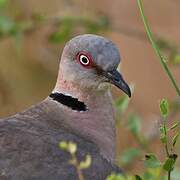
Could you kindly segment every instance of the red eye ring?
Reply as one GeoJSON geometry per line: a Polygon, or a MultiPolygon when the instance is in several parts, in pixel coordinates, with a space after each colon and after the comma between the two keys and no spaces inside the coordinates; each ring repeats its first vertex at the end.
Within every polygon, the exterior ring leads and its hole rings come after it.
{"type": "Polygon", "coordinates": [[[77,55],[77,59],[79,63],[83,66],[87,68],[90,68],[92,66],[93,62],[92,61],[92,57],[86,52],[79,52],[77,55]]]}

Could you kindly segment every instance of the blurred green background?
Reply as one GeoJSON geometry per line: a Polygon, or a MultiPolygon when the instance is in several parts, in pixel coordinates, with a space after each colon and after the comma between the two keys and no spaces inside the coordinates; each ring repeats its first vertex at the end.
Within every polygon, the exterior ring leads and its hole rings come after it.
{"type": "MultiPolygon", "coordinates": [[[[171,114],[169,118],[169,124],[171,124],[180,117],[180,102],[176,95],[176,93],[161,66],[150,44],[147,40],[143,25],[141,20],[136,1],[126,0],[114,0],[110,1],[106,0],[93,0],[89,1],[85,0],[15,0],[0,0],[0,117],[6,117],[24,109],[44,99],[51,91],[55,84],[60,56],[65,42],[75,35],[86,33],[95,33],[110,38],[120,49],[122,61],[121,66],[121,70],[125,78],[129,83],[133,84],[134,92],[130,101],[119,99],[123,102],[117,115],[117,159],[119,164],[126,170],[132,173],[142,173],[144,168],[143,163],[143,157],[145,153],[150,152],[156,153],[162,160],[164,156],[164,149],[160,143],[158,130],[158,126],[161,119],[158,104],[161,98],[167,97],[171,104],[171,114]],[[143,136],[139,139],[131,130],[132,122],[134,122],[135,131],[143,136]],[[127,110],[126,107],[129,102],[127,110]]],[[[144,1],[146,15],[147,15],[158,44],[167,58],[169,66],[179,85],[180,83],[180,24],[179,20],[180,14],[180,1],[176,0],[171,1],[167,0],[144,1]]],[[[113,88],[114,99],[118,100],[123,94],[113,88]]],[[[178,141],[176,151],[180,152],[180,144],[178,141]]],[[[180,166],[179,160],[177,165],[180,166]]]]}

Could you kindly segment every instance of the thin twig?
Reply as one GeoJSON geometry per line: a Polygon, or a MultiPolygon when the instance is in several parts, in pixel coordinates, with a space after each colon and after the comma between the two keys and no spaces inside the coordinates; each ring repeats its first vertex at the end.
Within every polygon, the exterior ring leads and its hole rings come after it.
{"type": "Polygon", "coordinates": [[[146,32],[151,43],[156,53],[159,58],[161,64],[163,68],[168,76],[176,91],[178,96],[180,96],[180,90],[171,72],[166,64],[165,59],[160,51],[160,50],[154,39],[154,37],[151,30],[149,25],[148,22],[147,17],[145,15],[143,6],[142,1],[143,0],[137,0],[137,1],[141,15],[146,31],[146,32]]]}
{"type": "Polygon", "coordinates": [[[79,163],[77,158],[75,154],[71,154],[72,158],[72,162],[74,163],[72,163],[75,167],[78,175],[78,179],[80,180],[84,180],[84,176],[83,176],[80,166],[79,168],[79,163]]]}

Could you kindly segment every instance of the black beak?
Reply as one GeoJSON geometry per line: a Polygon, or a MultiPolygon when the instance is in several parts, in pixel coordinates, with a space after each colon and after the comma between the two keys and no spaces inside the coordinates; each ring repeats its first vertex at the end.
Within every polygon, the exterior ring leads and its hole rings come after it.
{"type": "Polygon", "coordinates": [[[111,84],[113,84],[124,92],[130,97],[131,97],[131,91],[128,85],[124,80],[122,76],[117,70],[112,70],[114,71],[104,72],[104,75],[108,80],[111,84]]]}

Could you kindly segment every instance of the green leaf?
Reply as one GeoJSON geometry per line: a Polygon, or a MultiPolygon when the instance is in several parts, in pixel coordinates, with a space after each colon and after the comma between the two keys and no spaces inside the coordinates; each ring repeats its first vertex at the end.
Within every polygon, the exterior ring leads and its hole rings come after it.
{"type": "Polygon", "coordinates": [[[49,41],[52,43],[62,43],[66,41],[70,36],[70,30],[69,29],[64,27],[64,28],[51,34],[49,38],[49,41]]]}
{"type": "Polygon", "coordinates": [[[141,152],[139,149],[133,148],[129,148],[131,149],[127,149],[126,152],[125,150],[121,157],[121,161],[124,165],[128,164],[133,161],[135,157],[139,156],[141,152]]]}
{"type": "Polygon", "coordinates": [[[59,26],[58,30],[52,33],[49,37],[49,41],[52,43],[65,43],[63,42],[67,41],[68,38],[70,38],[73,26],[73,22],[76,20],[72,18],[67,18],[69,17],[65,18],[65,16],[59,26]]]}
{"type": "Polygon", "coordinates": [[[137,115],[133,114],[132,113],[129,117],[127,127],[131,132],[133,134],[136,136],[138,136],[139,132],[140,134],[141,126],[141,122],[139,121],[141,121],[139,117],[137,115]]]}
{"type": "Polygon", "coordinates": [[[159,128],[160,132],[160,139],[162,143],[166,143],[167,141],[166,128],[165,126],[162,126],[159,128]]]}
{"type": "Polygon", "coordinates": [[[179,133],[178,131],[172,139],[172,141],[173,147],[174,147],[180,135],[180,131],[179,133]]]}
{"type": "Polygon", "coordinates": [[[116,106],[120,113],[124,113],[128,107],[129,102],[130,98],[129,100],[128,96],[122,96],[116,101],[115,105],[116,103],[116,106]]]}
{"type": "Polygon", "coordinates": [[[109,175],[106,180],[126,180],[126,179],[123,175],[114,173],[113,173],[109,175]]]}
{"type": "Polygon", "coordinates": [[[144,173],[143,176],[143,180],[168,180],[165,178],[166,177],[162,175],[162,167],[160,166],[161,167],[153,168],[147,168],[144,173]]]}
{"type": "Polygon", "coordinates": [[[85,161],[81,161],[79,166],[80,166],[81,169],[85,169],[89,168],[92,162],[92,159],[90,155],[86,155],[85,161]]]}
{"type": "Polygon", "coordinates": [[[68,144],[66,141],[61,141],[59,144],[59,148],[63,150],[67,150],[68,144]]]}
{"type": "Polygon", "coordinates": [[[180,64],[180,54],[178,54],[174,56],[173,61],[172,59],[173,64],[178,65],[176,64],[180,64]]]}
{"type": "Polygon", "coordinates": [[[172,130],[179,126],[180,124],[180,120],[177,121],[177,122],[172,125],[170,129],[172,130]]]}
{"type": "Polygon", "coordinates": [[[161,166],[161,162],[158,160],[154,154],[149,154],[144,157],[146,158],[144,163],[146,168],[157,168],[161,166]]]}
{"type": "Polygon", "coordinates": [[[10,32],[14,27],[15,25],[13,21],[9,18],[5,16],[0,16],[0,35],[2,36],[3,35],[7,35],[9,32],[10,34],[10,32]]]}
{"type": "Polygon", "coordinates": [[[68,144],[68,149],[71,154],[72,154],[76,153],[77,149],[77,144],[73,142],[70,141],[68,144]]]}
{"type": "Polygon", "coordinates": [[[139,175],[135,175],[135,179],[138,180],[142,180],[142,179],[139,175]]]}
{"type": "Polygon", "coordinates": [[[0,0],[0,8],[4,8],[6,5],[8,0],[0,0]]]}
{"type": "Polygon", "coordinates": [[[86,32],[91,33],[96,33],[103,30],[103,31],[107,29],[109,26],[109,21],[107,17],[105,16],[101,16],[96,20],[94,20],[85,18],[83,21],[82,25],[86,28],[86,32]]]}
{"type": "Polygon", "coordinates": [[[166,160],[164,164],[163,165],[163,169],[167,171],[172,171],[174,167],[175,161],[176,163],[177,156],[178,155],[174,154],[172,155],[168,158],[166,160]]]}
{"type": "Polygon", "coordinates": [[[166,99],[162,99],[160,102],[160,110],[161,114],[165,119],[169,114],[169,104],[167,100],[166,99]]]}

